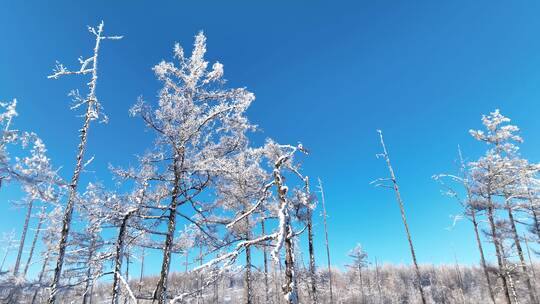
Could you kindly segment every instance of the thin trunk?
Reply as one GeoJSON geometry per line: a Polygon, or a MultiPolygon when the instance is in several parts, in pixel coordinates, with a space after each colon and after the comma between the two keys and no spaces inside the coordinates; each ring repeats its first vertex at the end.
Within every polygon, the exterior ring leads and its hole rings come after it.
{"type": "MultiPolygon", "coordinates": [[[[268,261],[266,244],[263,244],[263,254],[264,270],[264,274],[265,294],[265,304],[269,304],[269,287],[268,266],[268,261]]],[[[265,235],[265,218],[261,219],[261,231],[262,235],[265,235]]]]}
{"type": "Polygon", "coordinates": [[[533,223],[534,231],[537,236],[539,241],[540,241],[540,217],[537,211],[537,208],[534,203],[531,191],[529,190],[528,198],[529,202],[529,206],[533,219],[533,223]]]}
{"type": "Polygon", "coordinates": [[[0,265],[0,273],[2,272],[6,259],[9,254],[11,250],[9,248],[9,244],[7,248],[6,246],[4,253],[5,251],[4,256],[2,260],[2,263],[0,265]]]}
{"type": "Polygon", "coordinates": [[[89,86],[90,91],[88,95],[86,112],[83,126],[80,130],[80,140],[76,160],[76,164],[69,188],[69,194],[62,222],[62,226],[58,250],[58,256],[54,273],[50,288],[51,288],[48,304],[55,304],[59,286],[69,234],[77,192],[77,188],[81,171],[83,167],[83,161],[87,143],[87,139],[90,123],[95,117],[94,110],[97,99],[95,95],[97,79],[98,50],[102,39],[101,35],[103,30],[103,23],[101,23],[96,34],[96,39],[92,64],[92,77],[89,86]]]}
{"type": "MultiPolygon", "coordinates": [[[[144,260],[145,258],[144,247],[142,247],[141,262],[140,273],[139,277],[138,292],[139,296],[141,294],[142,286],[143,286],[144,270],[144,260]]],[[[139,299],[137,299],[137,303],[139,303],[139,299]]]]}
{"type": "Polygon", "coordinates": [[[538,280],[537,278],[535,269],[531,256],[530,247],[529,249],[528,241],[527,237],[524,237],[525,242],[528,256],[530,266],[533,276],[534,283],[535,287],[538,280]]]}
{"type": "Polygon", "coordinates": [[[247,246],[245,250],[246,250],[245,254],[246,258],[245,273],[244,272],[245,279],[244,277],[245,289],[245,303],[248,304],[253,304],[252,283],[251,264],[252,266],[251,255],[251,247],[247,246]]]}
{"type": "MultiPolygon", "coordinates": [[[[198,304],[202,304],[204,303],[203,294],[203,288],[202,290],[203,282],[202,271],[198,273],[197,280],[197,291],[198,289],[197,298],[197,302],[198,304]]],[[[202,242],[199,246],[199,255],[198,259],[199,263],[199,266],[202,266],[203,262],[203,251],[202,242]]]]}
{"type": "Polygon", "coordinates": [[[361,299],[360,303],[364,304],[365,302],[365,298],[363,282],[362,272],[362,268],[359,264],[358,271],[359,269],[359,275],[360,293],[361,295],[360,299],[361,299]]]}
{"type": "Polygon", "coordinates": [[[455,262],[456,270],[457,277],[460,290],[460,294],[461,298],[463,304],[467,303],[466,302],[464,294],[464,284],[463,279],[459,265],[456,254],[454,253],[455,262]]]}
{"type": "Polygon", "coordinates": [[[91,263],[93,258],[94,252],[95,242],[96,244],[95,238],[92,238],[92,241],[90,245],[88,258],[87,261],[87,269],[85,281],[85,286],[83,296],[83,300],[82,304],[86,304],[92,301],[89,300],[92,298],[91,287],[93,286],[92,277],[92,270],[91,263]]]}
{"type": "Polygon", "coordinates": [[[328,234],[327,221],[327,214],[325,204],[325,200],[324,191],[321,180],[319,178],[319,187],[321,195],[322,204],[323,210],[323,219],[325,234],[325,242],[327,257],[327,261],[329,280],[329,288],[330,300],[330,304],[334,304],[333,297],[333,284],[331,266],[331,262],[329,246],[328,234]]]}
{"type": "Polygon", "coordinates": [[[174,180],[171,201],[169,208],[169,212],[167,232],[166,238],[163,250],[163,257],[162,266],[159,279],[158,284],[154,293],[152,303],[165,304],[167,298],[168,276],[170,269],[173,241],[174,243],[174,235],[176,228],[176,216],[178,204],[178,197],[180,194],[180,181],[179,162],[180,156],[176,150],[173,162],[174,180]]]}
{"type": "Polygon", "coordinates": [[[120,278],[122,266],[123,254],[124,240],[128,221],[130,217],[136,210],[130,210],[123,216],[119,230],[115,249],[114,276],[112,287],[112,295],[111,304],[118,304],[120,295],[120,278]]]}
{"type": "Polygon", "coordinates": [[[399,189],[393,169],[391,165],[390,159],[383,138],[382,131],[379,130],[380,140],[383,150],[383,155],[387,164],[394,190],[396,195],[396,199],[398,203],[400,210],[403,223],[405,228],[412,258],[416,275],[417,281],[417,286],[419,290],[423,304],[426,304],[426,301],[422,284],[421,280],[421,276],[419,268],[417,261],[415,252],[406,218],[403,201],[402,201],[399,189]]]}
{"type": "Polygon", "coordinates": [[[488,290],[490,298],[493,304],[495,304],[496,303],[493,289],[486,261],[480,236],[479,231],[478,223],[476,217],[476,213],[475,211],[471,209],[471,222],[472,220],[476,240],[480,255],[481,261],[481,263],[488,287],[488,290]]]}
{"type": "Polygon", "coordinates": [[[480,256],[481,264],[488,287],[488,291],[492,304],[496,303],[495,299],[495,295],[489,274],[483,248],[479,231],[479,226],[477,218],[477,214],[474,206],[471,205],[473,195],[472,197],[471,189],[468,183],[468,177],[464,160],[460,149],[458,146],[458,153],[460,161],[461,169],[462,173],[463,183],[467,193],[467,198],[466,207],[470,212],[470,219],[473,225],[475,236],[476,241],[480,256]]]}
{"type": "Polygon", "coordinates": [[[377,287],[379,299],[379,304],[382,303],[382,293],[380,279],[379,268],[377,258],[375,258],[376,275],[377,287]]]}
{"type": "MultiPolygon", "coordinates": [[[[307,213],[308,238],[309,260],[309,269],[311,284],[311,300],[312,304],[317,304],[318,300],[317,296],[316,275],[316,270],[314,249],[313,240],[313,230],[312,215],[312,211],[311,206],[307,206],[307,213]]],[[[311,196],[309,185],[309,179],[307,176],[305,179],[306,192],[308,196],[311,196]]]]}
{"type": "Polygon", "coordinates": [[[497,233],[495,224],[494,215],[493,205],[491,200],[491,196],[489,194],[488,198],[488,202],[487,213],[491,231],[491,237],[494,244],[499,270],[500,275],[503,285],[503,290],[505,298],[505,302],[508,304],[511,304],[510,293],[507,278],[507,274],[503,258],[501,254],[501,247],[499,239],[497,233]]]}
{"type": "Polygon", "coordinates": [[[41,289],[41,284],[46,271],[46,268],[50,258],[50,252],[48,251],[44,260],[41,271],[40,272],[38,278],[37,287],[32,297],[31,304],[35,304],[36,302],[37,297],[41,289]]]}
{"type": "MultiPolygon", "coordinates": [[[[125,282],[128,286],[129,288],[129,279],[130,281],[129,275],[130,263],[130,254],[129,249],[128,247],[126,254],[126,275],[125,282]]],[[[124,304],[128,304],[129,302],[129,298],[127,297],[125,297],[124,302],[124,304]]]]}
{"type": "Polygon", "coordinates": [[[25,242],[32,211],[33,205],[33,200],[30,200],[28,203],[27,213],[26,214],[23,228],[19,246],[16,261],[14,266],[13,275],[17,276],[19,271],[21,260],[25,242]]]}
{"type": "Polygon", "coordinates": [[[39,220],[34,236],[28,258],[23,272],[23,276],[27,276],[26,275],[31,264],[31,260],[32,260],[36,245],[43,223],[45,216],[44,218],[43,213],[39,218],[39,220]]]}
{"type": "Polygon", "coordinates": [[[534,291],[527,268],[526,263],[520,241],[519,236],[515,222],[509,197],[505,197],[505,206],[507,210],[513,236],[514,243],[520,260],[521,268],[529,294],[529,298],[532,303],[536,304],[537,302],[536,298],[534,294],[534,291]]]}

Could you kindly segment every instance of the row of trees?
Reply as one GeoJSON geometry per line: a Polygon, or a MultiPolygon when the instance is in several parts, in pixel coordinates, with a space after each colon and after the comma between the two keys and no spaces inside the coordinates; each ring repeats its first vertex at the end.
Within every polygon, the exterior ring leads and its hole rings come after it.
{"type": "MultiPolygon", "coordinates": [[[[16,101],[1,104],[0,181],[20,186],[25,196],[15,204],[27,209],[20,236],[6,235],[1,267],[0,296],[8,303],[62,303],[77,301],[87,304],[97,301],[141,303],[218,303],[219,290],[227,279],[242,277],[243,303],[348,303],[350,298],[362,303],[397,303],[395,297],[384,295],[388,286],[377,262],[370,266],[361,245],[351,251],[352,264],[348,273],[336,275],[331,268],[327,231],[325,236],[328,270],[316,268],[313,226],[315,212],[320,201],[326,231],[326,213],[323,189],[319,179],[316,188],[303,172],[299,160],[309,153],[302,144],[284,145],[269,139],[260,148],[249,141],[249,134],[258,128],[247,119],[246,111],[256,96],[244,88],[229,88],[224,79],[223,65],[218,62],[211,65],[205,60],[206,38],[201,32],[196,36],[192,52],[188,55],[178,43],[173,48],[175,62],[162,61],[153,68],[162,86],[154,103],[140,98],[130,110],[130,115],[141,119],[153,135],[153,143],[132,167],[111,166],[110,171],[117,183],[113,189],[105,187],[101,181],[93,181],[81,189],[81,175],[93,159],[85,156],[91,128],[96,121],[107,121],[97,94],[98,64],[102,41],[119,40],[122,36],[106,36],[102,23],[88,30],[96,40],[91,57],[79,59],[80,67],[73,71],[58,62],[50,78],[55,79],[70,75],[89,77],[85,95],[74,89],[69,95],[75,100],[72,108],[84,112],[75,165],[70,179],[64,179],[47,156],[45,145],[36,134],[12,128],[16,114],[16,101]],[[150,278],[145,275],[145,256],[157,252],[161,255],[160,275],[150,278]],[[345,281],[344,277],[357,278],[358,286],[346,296],[340,283],[345,281]],[[304,257],[299,242],[301,234],[306,234],[308,267],[299,262],[304,257]],[[15,263],[4,272],[6,257],[12,252],[16,253],[15,263]],[[174,273],[173,262],[183,260],[183,275],[174,273]],[[32,264],[40,265],[35,279],[27,275],[32,264]],[[254,250],[262,252],[261,268],[255,265],[254,250]],[[137,260],[140,268],[134,276],[133,260],[137,260]],[[34,231],[31,241],[26,239],[34,231]]],[[[523,140],[508,119],[496,111],[482,118],[486,131],[471,131],[472,137],[490,145],[485,155],[473,162],[466,162],[459,152],[459,174],[442,174],[434,177],[463,207],[463,216],[471,221],[481,260],[481,267],[489,300],[495,303],[538,303],[537,287],[528,244],[540,242],[538,165],[530,163],[518,154],[518,144],[523,140]],[[490,265],[484,249],[486,241],[493,245],[497,263],[495,267],[490,265]]],[[[376,180],[376,185],[390,188],[395,192],[412,259],[412,267],[401,283],[411,285],[399,302],[439,302],[434,289],[446,283],[435,281],[418,262],[397,180],[383,136],[379,130],[382,152],[390,177],[376,180]]],[[[460,289],[452,288],[464,304],[467,300],[466,279],[459,278],[460,289]]],[[[274,115],[278,118],[282,109],[276,109],[274,115]]],[[[443,303],[453,303],[448,295],[443,303]]]]}

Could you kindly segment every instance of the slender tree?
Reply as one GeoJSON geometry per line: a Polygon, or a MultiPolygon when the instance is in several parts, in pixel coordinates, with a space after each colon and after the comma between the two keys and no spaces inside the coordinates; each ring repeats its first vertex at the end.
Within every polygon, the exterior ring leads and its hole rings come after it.
{"type": "Polygon", "coordinates": [[[318,183],[319,181],[319,191],[321,195],[321,199],[323,211],[323,219],[325,234],[325,242],[327,257],[327,263],[329,279],[329,288],[330,300],[330,304],[334,304],[333,297],[333,284],[332,277],[331,262],[329,244],[328,235],[327,220],[327,216],[324,191],[321,179],[319,178],[318,183]]]}
{"type": "Polygon", "coordinates": [[[80,130],[80,142],[77,151],[76,164],[71,181],[69,185],[69,194],[65,209],[60,239],[58,246],[58,255],[51,285],[51,290],[48,302],[50,304],[56,303],[57,295],[60,288],[60,281],[69,234],[77,192],[77,188],[84,162],[84,156],[86,149],[89,128],[91,121],[98,119],[100,116],[101,105],[96,96],[96,90],[98,75],[98,59],[100,47],[102,40],[117,40],[123,38],[120,36],[103,36],[103,30],[104,24],[102,21],[97,28],[89,27],[89,31],[95,36],[95,44],[92,56],[84,60],[80,59],[81,65],[79,71],[70,71],[61,64],[57,63],[56,67],[53,74],[49,78],[57,79],[62,76],[74,74],[75,75],[92,75],[88,87],[89,92],[86,97],[80,96],[77,91],[73,91],[72,95],[77,103],[73,108],[75,108],[86,105],[86,109],[83,126],[80,130]]]}
{"type": "Polygon", "coordinates": [[[421,275],[420,270],[418,265],[414,248],[405,213],[404,205],[401,196],[396,178],[393,170],[383,137],[383,134],[381,130],[378,130],[380,142],[384,153],[376,155],[381,157],[385,160],[390,174],[390,178],[382,179],[377,180],[380,181],[390,181],[393,189],[396,195],[396,199],[400,210],[401,216],[405,229],[413,262],[414,269],[416,273],[417,285],[421,298],[422,303],[426,304],[426,300],[424,290],[422,284],[421,275]]]}

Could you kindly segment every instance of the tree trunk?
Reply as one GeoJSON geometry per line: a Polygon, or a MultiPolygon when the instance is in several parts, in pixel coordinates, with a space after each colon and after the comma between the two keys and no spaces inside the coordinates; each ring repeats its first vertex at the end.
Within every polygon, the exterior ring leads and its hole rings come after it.
{"type": "Polygon", "coordinates": [[[32,260],[36,245],[43,223],[44,219],[44,214],[40,215],[39,221],[33,238],[31,247],[25,267],[23,272],[23,276],[27,276],[26,275],[31,264],[31,260],[32,260]]]}
{"type": "Polygon", "coordinates": [[[503,290],[505,298],[505,302],[508,304],[511,304],[510,293],[508,284],[507,279],[507,274],[503,258],[501,254],[501,247],[499,239],[497,233],[495,224],[494,215],[493,205],[491,201],[491,196],[488,196],[488,202],[487,213],[491,231],[491,236],[494,243],[499,270],[500,275],[503,285],[503,290]]]}
{"type": "Polygon", "coordinates": [[[384,142],[383,136],[381,131],[379,130],[380,139],[384,154],[383,155],[387,164],[394,190],[396,195],[396,199],[398,203],[400,210],[403,223],[405,228],[412,258],[417,280],[417,284],[421,297],[423,304],[426,304],[426,301],[422,284],[421,280],[421,276],[419,268],[417,261],[415,252],[412,241],[411,236],[406,218],[403,201],[402,201],[399,189],[393,169],[391,165],[390,159],[384,142]]]}
{"type": "MultiPolygon", "coordinates": [[[[312,304],[317,304],[318,300],[317,294],[316,277],[316,272],[315,257],[313,241],[313,232],[312,213],[311,206],[307,206],[307,217],[308,239],[309,261],[309,269],[311,284],[311,300],[312,304]]],[[[305,179],[306,192],[308,196],[311,196],[309,185],[309,180],[307,176],[305,179]]]]}
{"type": "Polygon", "coordinates": [[[363,282],[362,271],[362,267],[359,265],[358,269],[359,273],[359,280],[361,299],[360,303],[364,304],[365,302],[365,298],[363,282]]]}
{"type": "Polygon", "coordinates": [[[476,217],[476,213],[472,208],[471,210],[471,222],[472,220],[476,240],[480,255],[481,261],[481,263],[488,287],[488,290],[490,298],[493,304],[497,303],[495,302],[495,296],[492,285],[487,266],[479,232],[478,223],[476,217]]]}
{"type": "Polygon", "coordinates": [[[538,215],[537,208],[534,204],[531,191],[529,190],[528,198],[529,202],[530,206],[529,204],[530,209],[533,219],[534,232],[535,232],[538,238],[539,243],[540,241],[540,216],[538,215]]]}
{"type": "Polygon", "coordinates": [[[328,272],[329,278],[329,286],[330,304],[334,304],[333,297],[333,284],[331,266],[331,262],[329,246],[328,232],[327,225],[327,214],[325,204],[325,200],[324,191],[321,180],[319,178],[319,187],[321,195],[322,204],[323,210],[323,219],[325,234],[325,242],[327,257],[328,272]]]}
{"type": "Polygon", "coordinates": [[[526,263],[520,241],[519,236],[515,222],[509,197],[505,197],[505,206],[507,210],[513,236],[514,243],[516,247],[520,261],[521,267],[525,280],[526,285],[528,290],[530,302],[534,304],[538,304],[535,296],[534,291],[527,268],[526,263]]]}
{"type": "Polygon", "coordinates": [[[377,258],[375,258],[376,275],[377,287],[379,298],[379,299],[378,303],[381,304],[383,299],[382,297],[382,293],[380,279],[379,268],[377,258]]]}
{"type": "MultiPolygon", "coordinates": [[[[265,294],[265,304],[269,304],[269,287],[268,266],[268,261],[266,244],[267,243],[263,244],[263,253],[264,273],[265,294]]],[[[265,220],[263,217],[261,220],[261,232],[263,236],[266,234],[265,229],[265,220]]]]}
{"type": "Polygon", "coordinates": [[[50,252],[47,252],[44,260],[43,265],[38,277],[38,286],[34,292],[33,296],[32,297],[31,304],[35,304],[36,302],[37,297],[41,289],[41,284],[46,271],[46,268],[50,258],[50,252]]]}
{"type": "Polygon", "coordinates": [[[114,278],[112,286],[112,295],[111,304],[118,304],[120,295],[120,285],[119,287],[123,256],[124,239],[126,231],[128,221],[130,217],[136,210],[130,210],[123,216],[119,230],[116,245],[115,251],[114,274],[114,278]]]}
{"type": "Polygon", "coordinates": [[[245,303],[248,304],[253,304],[252,276],[251,271],[252,264],[251,257],[251,247],[247,246],[245,250],[246,250],[245,254],[246,258],[245,273],[244,272],[245,279],[244,277],[245,289],[245,303]]]}
{"type": "Polygon", "coordinates": [[[176,228],[176,216],[178,204],[178,197],[180,193],[180,183],[179,160],[180,156],[176,150],[173,162],[174,178],[171,202],[169,206],[169,214],[167,232],[166,238],[163,250],[163,257],[162,266],[159,279],[158,284],[154,293],[152,303],[165,304],[167,298],[168,276],[170,269],[173,241],[174,243],[174,235],[176,228]]]}
{"type": "Polygon", "coordinates": [[[91,264],[93,257],[94,253],[94,249],[96,241],[94,236],[90,245],[89,251],[89,255],[87,261],[87,271],[86,276],[85,285],[82,304],[86,304],[92,301],[89,300],[92,298],[91,287],[93,286],[92,277],[92,269],[91,264]]]}
{"type": "Polygon", "coordinates": [[[27,233],[32,211],[33,205],[33,200],[30,200],[28,203],[27,213],[26,214],[23,228],[19,246],[16,261],[14,266],[13,275],[17,276],[19,271],[21,260],[27,233]]]}
{"type": "Polygon", "coordinates": [[[101,23],[98,31],[94,50],[92,74],[92,78],[89,84],[90,91],[88,95],[86,112],[83,126],[80,130],[80,140],[76,160],[76,165],[69,187],[69,194],[62,222],[62,226],[58,251],[58,256],[53,278],[51,284],[51,292],[48,300],[48,304],[55,304],[59,286],[69,234],[73,214],[80,174],[83,167],[83,163],[87,142],[87,137],[91,120],[94,119],[94,109],[97,99],[95,94],[97,79],[98,50],[102,39],[101,35],[103,26],[103,23],[101,23]]]}
{"type": "MultiPolygon", "coordinates": [[[[142,249],[141,259],[141,263],[139,279],[138,289],[138,293],[140,296],[142,290],[144,274],[144,258],[145,260],[144,246],[142,249]]],[[[137,303],[139,303],[139,299],[137,299],[137,303]]]]}
{"type": "Polygon", "coordinates": [[[283,211],[285,230],[284,234],[285,256],[285,283],[283,286],[283,291],[287,304],[298,304],[298,295],[296,282],[295,265],[295,258],[293,246],[293,230],[291,224],[287,199],[286,197],[287,189],[283,184],[283,178],[279,170],[281,165],[276,163],[276,167],[273,172],[275,184],[277,188],[278,195],[280,203],[280,207],[283,211]]]}

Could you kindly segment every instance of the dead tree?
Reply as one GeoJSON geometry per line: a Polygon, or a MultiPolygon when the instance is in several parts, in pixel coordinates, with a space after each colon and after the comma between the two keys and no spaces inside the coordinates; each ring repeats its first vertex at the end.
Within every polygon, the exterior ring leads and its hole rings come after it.
{"type": "Polygon", "coordinates": [[[327,223],[327,213],[325,203],[325,198],[324,191],[321,179],[320,178],[318,179],[319,185],[319,190],[321,194],[321,199],[323,211],[323,219],[325,234],[325,242],[327,257],[327,263],[329,279],[329,288],[330,300],[330,304],[334,304],[333,297],[333,282],[332,277],[331,262],[329,244],[328,232],[327,223]]]}
{"type": "Polygon", "coordinates": [[[15,264],[13,272],[13,275],[16,276],[18,275],[20,265],[25,242],[30,220],[32,214],[32,210],[34,202],[34,201],[31,197],[28,202],[27,208],[27,212],[26,214],[19,246],[15,264]]]}
{"type": "Polygon", "coordinates": [[[409,245],[417,281],[417,286],[420,293],[421,299],[423,304],[426,304],[426,300],[422,284],[420,270],[418,265],[414,248],[411,236],[407,222],[405,213],[404,206],[400,193],[399,188],[390,160],[384,141],[382,131],[378,130],[381,145],[383,150],[383,154],[378,154],[377,156],[383,157],[386,162],[389,171],[390,177],[385,179],[380,179],[376,181],[390,181],[393,189],[395,193],[397,202],[400,209],[401,216],[405,229],[409,245]]]}
{"type": "Polygon", "coordinates": [[[55,79],[65,75],[85,75],[90,74],[91,78],[88,84],[89,92],[86,97],[82,97],[75,91],[72,95],[77,103],[74,108],[86,105],[86,112],[84,116],[84,122],[80,132],[80,142],[77,151],[76,164],[70,184],[68,186],[69,194],[63,217],[60,239],[58,246],[58,255],[51,285],[51,290],[48,302],[50,304],[56,303],[62,271],[73,213],[75,203],[77,195],[77,189],[81,172],[83,167],[89,129],[91,121],[98,119],[101,107],[96,95],[96,88],[98,76],[98,58],[100,45],[102,41],[108,39],[117,40],[123,38],[120,36],[103,36],[103,30],[104,24],[102,21],[97,28],[89,27],[89,31],[96,37],[93,55],[85,60],[80,59],[81,66],[78,71],[69,71],[61,64],[57,63],[54,73],[49,78],[55,79]],[[91,63],[91,67],[87,66],[91,63]]]}

